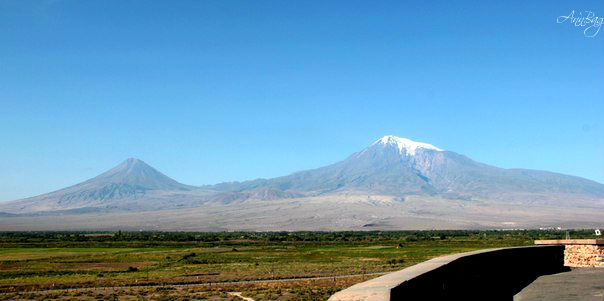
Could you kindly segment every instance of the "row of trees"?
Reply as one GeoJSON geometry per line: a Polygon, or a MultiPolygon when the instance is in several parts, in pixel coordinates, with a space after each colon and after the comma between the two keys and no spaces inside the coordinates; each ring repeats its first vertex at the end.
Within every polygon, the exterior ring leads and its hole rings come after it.
{"type": "Polygon", "coordinates": [[[235,241],[240,242],[251,241],[284,242],[306,241],[312,242],[349,241],[405,241],[458,239],[466,237],[473,239],[502,239],[509,237],[532,239],[560,239],[565,238],[567,231],[572,238],[580,238],[593,237],[593,230],[553,230],[436,230],[414,231],[350,231],[328,232],[301,231],[297,232],[121,232],[112,232],[113,236],[85,236],[81,234],[106,233],[110,232],[0,232],[0,242],[38,242],[61,241],[96,241],[100,242],[123,241],[172,242],[222,242],[235,241]]]}

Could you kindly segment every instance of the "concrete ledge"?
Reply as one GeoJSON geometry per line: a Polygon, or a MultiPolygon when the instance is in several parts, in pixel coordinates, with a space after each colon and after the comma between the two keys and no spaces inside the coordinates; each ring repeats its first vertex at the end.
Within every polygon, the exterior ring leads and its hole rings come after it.
{"type": "Polygon", "coordinates": [[[499,249],[489,249],[438,257],[412,266],[365,282],[354,285],[331,296],[327,301],[386,301],[390,300],[390,290],[404,282],[447,264],[461,257],[493,251],[499,249]]]}
{"type": "Polygon", "coordinates": [[[570,240],[536,240],[534,243],[537,245],[604,245],[604,239],[574,239],[570,240]]]}
{"type": "Polygon", "coordinates": [[[513,296],[539,276],[563,271],[563,246],[538,246],[514,248],[488,249],[439,257],[350,287],[339,292],[330,297],[328,301],[378,301],[411,300],[456,300],[460,298],[467,300],[512,300],[513,296]]]}

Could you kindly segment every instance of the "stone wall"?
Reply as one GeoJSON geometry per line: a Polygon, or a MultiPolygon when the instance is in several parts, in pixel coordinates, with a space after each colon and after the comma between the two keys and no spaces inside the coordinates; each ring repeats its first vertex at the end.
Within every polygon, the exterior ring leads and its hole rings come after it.
{"type": "Polygon", "coordinates": [[[566,245],[564,253],[564,265],[570,267],[587,267],[604,266],[604,245],[587,245],[575,244],[573,245],[566,245]]]}

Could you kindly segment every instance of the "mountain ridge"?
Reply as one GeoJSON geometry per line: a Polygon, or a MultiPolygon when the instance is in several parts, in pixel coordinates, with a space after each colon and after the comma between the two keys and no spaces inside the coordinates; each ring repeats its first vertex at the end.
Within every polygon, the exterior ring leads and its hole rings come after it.
{"type": "Polygon", "coordinates": [[[362,150],[352,154],[343,160],[318,168],[296,172],[289,175],[268,179],[260,179],[238,182],[219,183],[214,185],[194,186],[179,183],[138,159],[130,158],[102,174],[78,184],[42,195],[0,204],[0,213],[17,214],[43,212],[57,212],[130,211],[164,210],[178,208],[192,208],[217,205],[236,206],[250,202],[325,197],[338,200],[346,195],[372,195],[391,196],[395,200],[403,200],[409,197],[432,198],[470,202],[501,202],[510,204],[555,206],[562,208],[601,208],[604,197],[604,185],[588,179],[544,171],[524,169],[504,169],[475,161],[461,154],[439,148],[433,145],[389,135],[382,137],[362,150]]]}
{"type": "Polygon", "coordinates": [[[425,143],[429,147],[417,147],[411,151],[401,151],[399,143],[391,143],[393,136],[384,136],[366,148],[341,161],[319,168],[297,172],[289,175],[270,179],[262,179],[226,184],[217,184],[213,189],[235,191],[267,186],[286,191],[300,191],[321,194],[346,190],[347,189],[403,196],[414,194],[425,194],[430,195],[443,194],[465,198],[476,196],[487,198],[496,195],[500,198],[506,197],[506,190],[529,193],[545,193],[551,191],[582,194],[589,197],[600,198],[604,195],[604,185],[587,179],[545,171],[522,169],[505,169],[478,162],[458,153],[443,150],[425,143]]]}

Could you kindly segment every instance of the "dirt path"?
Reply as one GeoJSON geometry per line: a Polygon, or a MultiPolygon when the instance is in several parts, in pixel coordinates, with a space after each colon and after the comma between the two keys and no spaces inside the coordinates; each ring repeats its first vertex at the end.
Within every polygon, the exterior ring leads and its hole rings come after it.
{"type": "Polygon", "coordinates": [[[229,292],[228,294],[239,297],[240,298],[244,300],[245,301],[255,301],[254,299],[247,297],[242,296],[242,293],[240,292],[229,292]]]}
{"type": "MultiPolygon", "coordinates": [[[[242,284],[265,283],[274,283],[295,281],[314,280],[334,279],[349,278],[363,276],[373,276],[391,273],[392,271],[387,272],[381,272],[358,274],[353,274],[333,276],[325,276],[301,278],[290,278],[278,279],[256,280],[236,281],[214,282],[206,282],[182,284],[147,285],[143,284],[138,284],[127,286],[114,286],[92,287],[88,287],[57,289],[52,289],[32,291],[19,291],[17,292],[32,293],[38,293],[75,290],[103,290],[122,289],[143,288],[174,287],[210,286],[221,285],[235,285],[242,284]]],[[[8,292],[6,293],[0,293],[0,295],[10,294],[15,292],[8,292]]]]}

